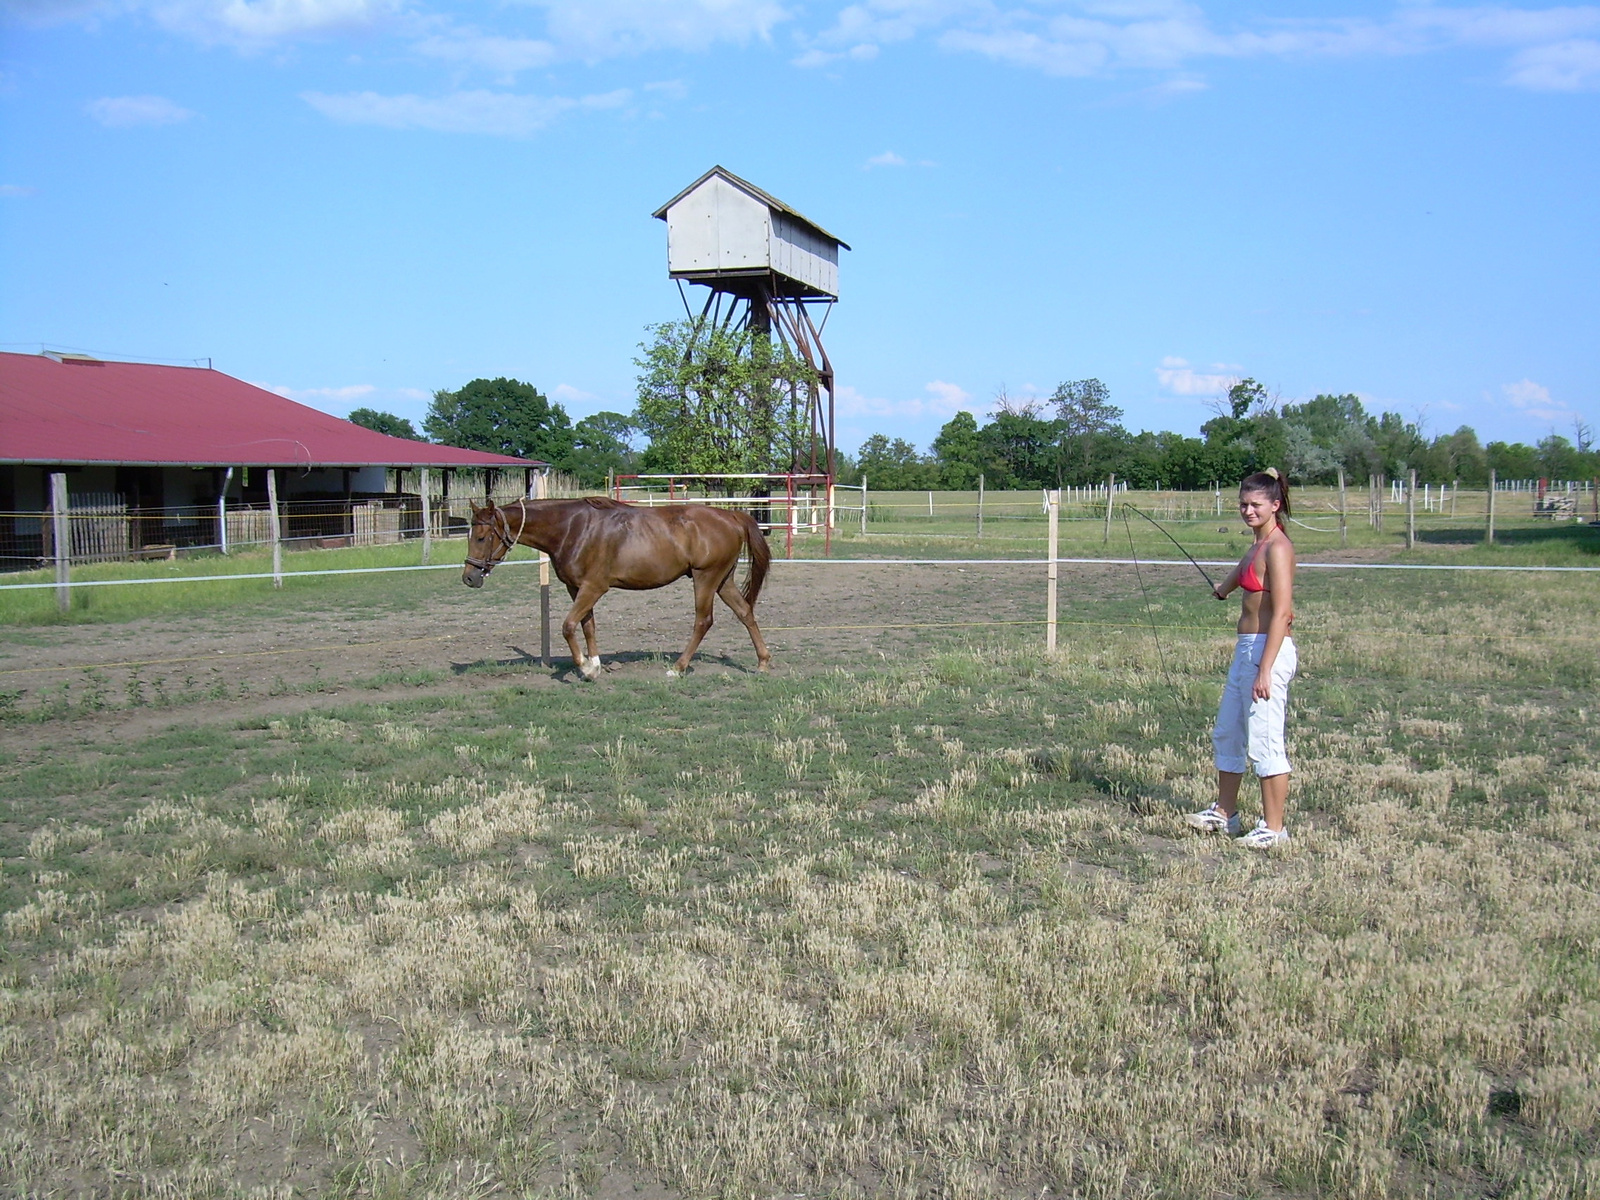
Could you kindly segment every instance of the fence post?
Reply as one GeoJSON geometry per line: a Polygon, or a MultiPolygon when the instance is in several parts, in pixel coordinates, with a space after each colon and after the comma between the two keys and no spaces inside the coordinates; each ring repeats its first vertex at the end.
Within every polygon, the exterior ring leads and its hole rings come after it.
{"type": "Polygon", "coordinates": [[[867,533],[868,511],[868,494],[867,475],[863,473],[861,479],[861,508],[860,531],[863,536],[867,533]]]}
{"type": "MultiPolygon", "coordinates": [[[[551,569],[548,556],[543,550],[538,552],[540,597],[540,664],[545,667],[550,667],[550,623],[551,569]]],[[[548,475],[543,471],[534,476],[534,498],[539,501],[548,497],[548,475]]]]}
{"type": "Polygon", "coordinates": [[[1487,501],[1486,534],[1485,541],[1489,546],[1494,543],[1495,503],[1497,474],[1495,469],[1491,468],[1489,474],[1487,501]]]}
{"type": "Polygon", "coordinates": [[[1410,468],[1406,485],[1406,509],[1407,515],[1406,546],[1408,550],[1414,548],[1416,536],[1415,519],[1415,496],[1416,470],[1410,468]]]}
{"type": "Polygon", "coordinates": [[[1054,653],[1057,645],[1058,542],[1060,501],[1060,491],[1056,490],[1049,493],[1048,518],[1047,612],[1046,629],[1047,653],[1054,653]]]}
{"type": "Polygon", "coordinates": [[[422,544],[421,561],[422,565],[430,565],[432,541],[431,530],[432,519],[431,502],[431,470],[423,466],[419,472],[419,489],[421,501],[422,523],[422,544]]]}
{"type": "Polygon", "coordinates": [[[934,509],[933,492],[930,488],[928,492],[928,512],[930,523],[934,517],[934,509]]]}
{"type": "Polygon", "coordinates": [[[217,514],[220,552],[225,555],[229,554],[226,523],[226,494],[233,475],[234,468],[230,465],[225,471],[217,502],[217,514]]]}
{"type": "Polygon", "coordinates": [[[1453,482],[1451,489],[1451,505],[1450,514],[1453,519],[1456,515],[1456,503],[1459,492],[1459,478],[1456,478],[1453,482]]]}
{"type": "Polygon", "coordinates": [[[1344,469],[1341,465],[1338,470],[1340,547],[1347,546],[1347,500],[1346,477],[1344,469]]]}
{"type": "Polygon", "coordinates": [[[50,475],[51,532],[58,610],[64,613],[70,611],[70,575],[71,539],[66,474],[57,472],[50,475]]]}
{"type": "Polygon", "coordinates": [[[983,533],[985,489],[985,474],[980,473],[978,484],[977,529],[977,537],[981,540],[983,533]]]}
{"type": "MultiPolygon", "coordinates": [[[[1111,473],[1108,478],[1107,497],[1104,524],[1103,544],[1109,544],[1111,530],[1116,478],[1115,474],[1111,473]]],[[[1057,493],[1057,507],[1059,507],[1059,497],[1057,493]]]]}
{"type": "Polygon", "coordinates": [[[269,506],[269,528],[273,558],[273,588],[282,588],[282,524],[279,509],[277,470],[269,468],[267,472],[267,486],[269,506]]]}

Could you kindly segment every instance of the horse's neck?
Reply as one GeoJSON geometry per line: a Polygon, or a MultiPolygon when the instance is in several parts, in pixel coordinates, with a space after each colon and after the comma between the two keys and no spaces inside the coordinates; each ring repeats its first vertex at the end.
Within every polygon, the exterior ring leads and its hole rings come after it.
{"type": "Polygon", "coordinates": [[[516,504],[518,511],[514,516],[510,506],[503,506],[501,511],[508,524],[507,532],[517,543],[548,553],[559,538],[560,530],[564,524],[555,505],[533,501],[527,501],[516,504]]]}

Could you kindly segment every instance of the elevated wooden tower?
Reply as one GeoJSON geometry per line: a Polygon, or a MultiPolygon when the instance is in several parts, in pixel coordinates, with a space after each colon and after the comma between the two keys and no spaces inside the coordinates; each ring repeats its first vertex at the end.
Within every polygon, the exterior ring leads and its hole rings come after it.
{"type": "MultiPolygon", "coordinates": [[[[838,300],[838,252],[851,247],[770,194],[717,165],[652,214],[667,223],[669,276],[680,283],[700,284],[710,290],[699,316],[720,328],[746,328],[769,336],[775,334],[817,372],[820,384],[808,396],[810,447],[790,470],[830,483],[834,474],[834,370],[820,337],[831,305],[838,300]],[[821,321],[812,319],[815,307],[822,306],[821,321]]],[[[685,312],[695,315],[685,295],[685,312]]]]}

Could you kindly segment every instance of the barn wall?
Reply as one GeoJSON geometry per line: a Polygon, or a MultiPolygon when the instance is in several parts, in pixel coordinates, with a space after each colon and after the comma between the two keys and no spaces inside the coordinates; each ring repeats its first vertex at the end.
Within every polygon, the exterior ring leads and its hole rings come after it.
{"type": "Polygon", "coordinates": [[[817,235],[815,231],[781,213],[773,213],[772,218],[772,268],[777,271],[832,296],[838,296],[838,244],[817,235]]]}
{"type": "Polygon", "coordinates": [[[768,268],[770,264],[771,221],[768,207],[715,175],[674,204],[667,212],[669,272],[695,272],[768,268]]]}

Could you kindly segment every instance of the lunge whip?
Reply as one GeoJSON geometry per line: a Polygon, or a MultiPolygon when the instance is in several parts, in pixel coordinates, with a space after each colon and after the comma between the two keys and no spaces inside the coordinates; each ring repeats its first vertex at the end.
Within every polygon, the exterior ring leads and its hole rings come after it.
{"type": "Polygon", "coordinates": [[[1216,584],[1206,571],[1163,525],[1131,504],[1125,502],[1122,506],[1124,513],[1124,520],[1126,526],[1126,513],[1131,511],[1148,521],[1168,539],[1202,575],[1214,593],[1216,588],[1216,584]]]}

